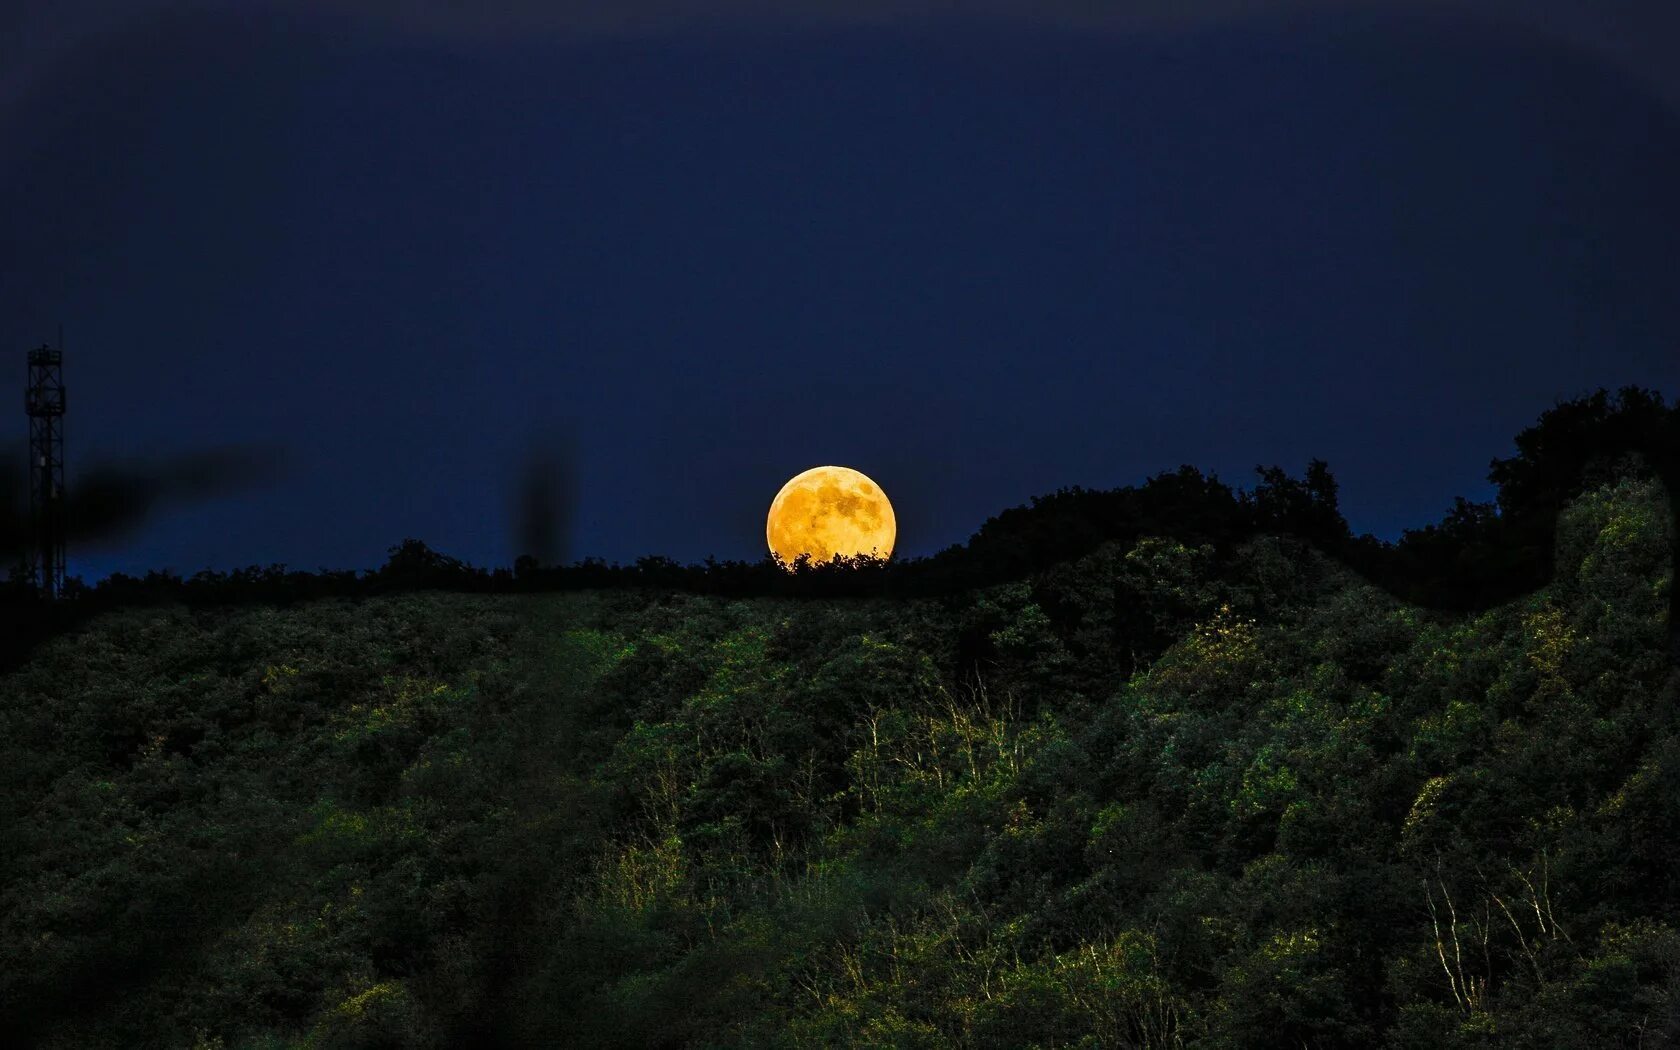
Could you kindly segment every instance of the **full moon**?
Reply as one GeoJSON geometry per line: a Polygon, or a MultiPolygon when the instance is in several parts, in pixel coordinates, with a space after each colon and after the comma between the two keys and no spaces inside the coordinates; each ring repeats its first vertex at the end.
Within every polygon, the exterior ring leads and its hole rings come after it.
{"type": "Polygon", "coordinates": [[[862,472],[842,466],[816,466],[795,476],[782,487],[770,505],[766,530],[767,542],[771,552],[788,568],[801,554],[808,554],[812,563],[827,563],[837,554],[849,557],[861,555],[885,559],[890,556],[896,536],[896,521],[893,509],[882,489],[862,472]]]}

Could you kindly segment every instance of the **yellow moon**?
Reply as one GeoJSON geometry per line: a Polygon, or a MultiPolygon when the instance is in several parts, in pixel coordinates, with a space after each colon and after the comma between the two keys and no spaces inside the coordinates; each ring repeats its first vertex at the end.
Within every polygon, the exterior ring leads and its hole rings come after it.
{"type": "Polygon", "coordinates": [[[848,556],[864,555],[885,559],[890,556],[896,537],[896,521],[893,509],[881,487],[857,470],[840,466],[816,466],[795,476],[782,487],[770,505],[766,530],[767,542],[771,552],[788,568],[802,554],[808,554],[812,563],[827,563],[836,554],[848,556]]]}

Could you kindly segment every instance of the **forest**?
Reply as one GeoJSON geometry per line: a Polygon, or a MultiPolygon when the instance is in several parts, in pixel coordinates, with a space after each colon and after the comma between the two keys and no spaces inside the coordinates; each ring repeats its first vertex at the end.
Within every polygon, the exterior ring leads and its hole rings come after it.
{"type": "Polygon", "coordinates": [[[1390,543],[1350,535],[1326,464],[1297,480],[1271,469],[1246,493],[1185,467],[1128,490],[1059,492],[991,519],[966,546],[905,564],[797,572],[740,564],[470,568],[409,540],[380,571],[332,576],[268,571],[105,581],[45,615],[22,594],[0,700],[0,1023],[13,1046],[114,1047],[786,1046],[1239,1048],[1680,1047],[1680,653],[1674,641],[1676,411],[1642,390],[1555,405],[1491,469],[1500,494],[1390,543]]]}

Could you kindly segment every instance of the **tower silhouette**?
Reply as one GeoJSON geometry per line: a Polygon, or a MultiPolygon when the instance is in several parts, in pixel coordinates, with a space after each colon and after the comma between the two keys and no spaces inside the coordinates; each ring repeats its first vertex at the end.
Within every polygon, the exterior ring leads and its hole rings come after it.
{"type": "Polygon", "coordinates": [[[64,486],[64,438],[65,390],[62,378],[62,349],[44,345],[28,352],[28,385],[26,391],[26,409],[30,422],[30,487],[32,556],[31,571],[40,593],[48,599],[59,597],[63,591],[66,569],[66,528],[64,486]]]}

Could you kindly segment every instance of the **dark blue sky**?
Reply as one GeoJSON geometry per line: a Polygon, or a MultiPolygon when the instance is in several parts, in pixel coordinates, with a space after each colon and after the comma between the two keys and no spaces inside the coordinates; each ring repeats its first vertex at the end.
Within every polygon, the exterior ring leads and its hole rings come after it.
{"type": "Polygon", "coordinates": [[[511,562],[510,507],[517,468],[537,435],[572,435],[577,508],[568,556],[760,557],[765,507],[784,479],[818,462],[854,465],[882,483],[898,510],[901,553],[924,554],[965,539],[987,515],[1063,485],[1118,486],[1188,462],[1247,486],[1253,464],[1329,459],[1353,527],[1387,536],[1438,517],[1456,494],[1485,499],[1487,461],[1554,399],[1632,382],[1680,393],[1680,121],[1647,85],[1584,54],[1494,28],[1366,14],[1249,21],[1129,35],[1003,24],[664,31],[638,36],[422,37],[317,18],[158,17],[65,50],[0,117],[0,347],[16,359],[66,324],[70,477],[95,460],[159,458],[234,443],[282,446],[284,478],[216,501],[165,508],[118,547],[71,550],[72,574],[270,564],[371,568],[405,535],[482,565],[511,562]]]}

